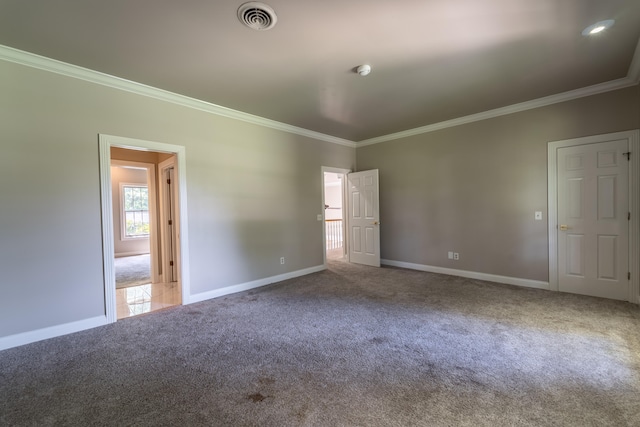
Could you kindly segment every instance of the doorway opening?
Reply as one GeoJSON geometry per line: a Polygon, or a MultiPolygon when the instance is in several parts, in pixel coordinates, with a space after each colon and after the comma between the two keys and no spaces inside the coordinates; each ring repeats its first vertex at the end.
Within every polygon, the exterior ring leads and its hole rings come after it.
{"type": "Polygon", "coordinates": [[[157,222],[155,216],[155,165],[150,163],[116,160],[133,156],[125,150],[112,147],[111,162],[111,180],[113,211],[114,247],[116,283],[116,289],[120,289],[158,282],[157,276],[151,274],[157,270],[151,267],[152,260],[151,253],[151,239],[156,240],[155,226],[157,222]]]}
{"type": "Polygon", "coordinates": [[[369,170],[352,173],[350,170],[327,167],[321,167],[322,181],[322,194],[323,214],[318,216],[318,221],[323,220],[324,265],[327,266],[327,260],[339,260],[372,266],[380,268],[380,231],[378,169],[369,170]]]}
{"type": "Polygon", "coordinates": [[[112,187],[115,272],[117,318],[120,319],[146,313],[180,304],[180,286],[176,272],[177,263],[173,259],[176,252],[176,237],[166,237],[166,233],[176,229],[172,222],[175,215],[175,197],[172,191],[167,191],[167,187],[172,188],[170,181],[165,180],[166,170],[175,166],[175,154],[111,147],[111,179],[112,187]]]}
{"type": "Polygon", "coordinates": [[[330,260],[344,260],[347,254],[346,250],[345,225],[345,199],[344,184],[347,173],[323,171],[323,190],[324,212],[325,259],[330,260]]]}
{"type": "Polygon", "coordinates": [[[186,243],[186,222],[181,219],[186,215],[185,182],[180,181],[186,177],[184,169],[184,147],[104,135],[100,135],[100,164],[102,212],[103,216],[103,248],[105,287],[105,309],[108,322],[165,308],[184,303],[189,287],[186,250],[180,250],[186,243]]]}

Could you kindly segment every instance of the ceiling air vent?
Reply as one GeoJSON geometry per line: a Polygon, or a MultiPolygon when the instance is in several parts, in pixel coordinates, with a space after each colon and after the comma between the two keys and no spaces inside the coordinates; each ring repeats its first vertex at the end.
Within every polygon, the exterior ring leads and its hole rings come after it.
{"type": "Polygon", "coordinates": [[[249,2],[241,5],[238,10],[238,17],[241,22],[250,28],[257,30],[267,30],[276,25],[277,17],[273,9],[269,6],[265,4],[257,2],[249,2]]]}

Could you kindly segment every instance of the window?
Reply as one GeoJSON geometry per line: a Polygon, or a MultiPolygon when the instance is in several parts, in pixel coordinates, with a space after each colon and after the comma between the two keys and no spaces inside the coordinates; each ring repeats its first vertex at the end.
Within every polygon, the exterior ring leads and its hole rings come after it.
{"type": "Polygon", "coordinates": [[[140,185],[122,184],[121,189],[123,212],[123,232],[124,238],[143,238],[149,236],[149,232],[148,187],[145,185],[140,185]]]}

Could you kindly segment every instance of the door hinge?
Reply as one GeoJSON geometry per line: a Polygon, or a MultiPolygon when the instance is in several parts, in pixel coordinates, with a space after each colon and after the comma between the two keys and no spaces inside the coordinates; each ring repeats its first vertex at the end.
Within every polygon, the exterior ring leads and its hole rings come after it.
{"type": "Polygon", "coordinates": [[[625,156],[626,156],[627,160],[630,161],[630,158],[631,152],[626,152],[622,154],[625,156]]]}
{"type": "Polygon", "coordinates": [[[629,211],[628,213],[628,220],[629,222],[631,218],[631,214],[629,211]]]}
{"type": "Polygon", "coordinates": [[[173,261],[169,261],[169,265],[172,266],[174,265],[174,262],[173,261]]]}
{"type": "Polygon", "coordinates": [[[168,225],[172,225],[172,220],[168,220],[168,225]]]}
{"type": "Polygon", "coordinates": [[[171,184],[171,179],[167,179],[167,184],[171,184]]]}
{"type": "Polygon", "coordinates": [[[631,278],[631,274],[632,273],[628,272],[628,280],[632,279],[631,278]]]}

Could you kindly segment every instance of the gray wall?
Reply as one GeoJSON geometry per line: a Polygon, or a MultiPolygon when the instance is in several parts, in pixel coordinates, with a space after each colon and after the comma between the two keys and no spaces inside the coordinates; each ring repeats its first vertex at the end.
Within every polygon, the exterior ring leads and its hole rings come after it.
{"type": "Polygon", "coordinates": [[[90,83],[6,62],[0,62],[0,140],[3,148],[0,157],[0,264],[2,291],[0,302],[0,337],[100,316],[105,313],[102,255],[98,153],[98,134],[102,133],[186,146],[191,289],[194,294],[323,264],[322,223],[315,219],[322,212],[321,185],[321,166],[355,169],[355,149],[349,148],[222,117],[90,83]],[[279,256],[287,257],[284,267],[279,264],[279,256]]]}
{"type": "Polygon", "coordinates": [[[376,168],[380,171],[381,252],[384,259],[535,280],[548,281],[547,200],[547,142],[640,128],[640,90],[634,87],[434,132],[364,147],[357,148],[357,168],[361,170],[376,168]],[[460,261],[447,260],[447,251],[460,252],[460,261]],[[544,221],[534,221],[535,210],[544,211],[544,221]]]}

